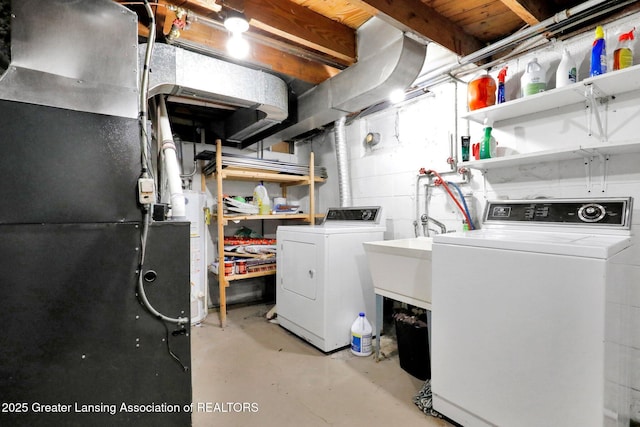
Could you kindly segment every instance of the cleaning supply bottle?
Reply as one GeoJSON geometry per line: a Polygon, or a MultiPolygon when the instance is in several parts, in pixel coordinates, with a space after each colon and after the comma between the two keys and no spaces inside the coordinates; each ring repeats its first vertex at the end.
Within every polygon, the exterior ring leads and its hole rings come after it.
{"type": "Polygon", "coordinates": [[[470,81],[467,88],[468,106],[469,110],[471,111],[489,106],[494,105],[496,100],[495,96],[496,88],[495,80],[489,74],[483,74],[470,81]]]}
{"type": "Polygon", "coordinates": [[[260,215],[266,215],[271,213],[271,205],[267,190],[266,189],[263,184],[259,184],[254,188],[253,197],[254,204],[258,205],[258,210],[260,215]]]}
{"type": "Polygon", "coordinates": [[[595,39],[593,43],[591,55],[590,74],[591,77],[598,75],[605,74],[607,70],[606,57],[606,45],[604,37],[604,31],[602,26],[597,26],[595,32],[595,39]]]}
{"type": "Polygon", "coordinates": [[[505,67],[500,70],[498,77],[497,101],[498,104],[503,103],[506,101],[505,94],[505,80],[507,72],[508,67],[505,67]]]}
{"type": "MultiPolygon", "coordinates": [[[[480,159],[486,159],[491,158],[492,146],[492,138],[491,134],[493,123],[490,119],[484,119],[484,128],[483,132],[484,134],[483,139],[480,144],[480,159]]],[[[495,141],[494,144],[495,147],[495,141]]]]}
{"type": "Polygon", "coordinates": [[[353,323],[351,327],[351,350],[354,355],[359,356],[368,356],[372,354],[372,327],[366,317],[364,312],[360,312],[358,317],[353,323]]]}
{"type": "Polygon", "coordinates": [[[634,35],[635,27],[632,30],[619,36],[617,48],[615,50],[613,56],[613,69],[618,70],[630,67],[633,65],[633,59],[632,42],[634,39],[634,35]]]}
{"type": "Polygon", "coordinates": [[[536,58],[533,58],[527,65],[526,70],[521,79],[521,83],[522,95],[525,96],[533,95],[546,90],[546,75],[545,70],[541,67],[536,58]]]}
{"type": "Polygon", "coordinates": [[[562,55],[562,58],[558,66],[556,73],[556,88],[567,86],[571,84],[576,83],[577,79],[577,67],[575,62],[571,56],[568,50],[565,48],[562,55]]]}

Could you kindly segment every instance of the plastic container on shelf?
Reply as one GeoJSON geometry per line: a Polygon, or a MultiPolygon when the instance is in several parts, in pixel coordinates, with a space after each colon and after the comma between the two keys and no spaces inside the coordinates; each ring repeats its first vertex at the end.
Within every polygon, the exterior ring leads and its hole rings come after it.
{"type": "Polygon", "coordinates": [[[605,74],[607,70],[606,45],[604,37],[604,31],[602,26],[597,26],[595,32],[595,39],[592,46],[591,56],[590,71],[590,77],[598,75],[605,74]]]}
{"type": "Polygon", "coordinates": [[[261,215],[271,214],[271,205],[267,190],[261,183],[254,188],[253,197],[254,202],[258,207],[258,213],[261,215]]]}
{"type": "Polygon", "coordinates": [[[504,66],[500,71],[498,75],[497,104],[503,103],[506,101],[505,90],[505,81],[508,67],[504,66]]]}
{"type": "Polygon", "coordinates": [[[366,317],[364,312],[360,312],[358,317],[353,323],[351,327],[351,351],[354,355],[361,356],[368,356],[372,354],[372,327],[366,317]]]}
{"type": "Polygon", "coordinates": [[[565,48],[562,55],[562,58],[558,66],[556,73],[556,88],[567,86],[577,82],[577,68],[576,63],[571,56],[568,50],[565,48]]]}
{"type": "Polygon", "coordinates": [[[468,105],[469,110],[471,111],[489,106],[494,105],[496,101],[496,89],[497,87],[494,79],[489,74],[481,74],[468,83],[467,91],[468,105]]]}
{"type": "Polygon", "coordinates": [[[539,65],[537,58],[533,58],[527,65],[526,69],[521,79],[522,97],[539,93],[545,91],[547,86],[545,70],[539,65]]]}
{"type": "Polygon", "coordinates": [[[493,125],[493,121],[489,119],[485,119],[484,124],[483,139],[480,143],[479,152],[479,159],[486,159],[496,157],[496,144],[495,139],[491,134],[493,125]]]}
{"type": "Polygon", "coordinates": [[[634,39],[634,35],[635,27],[632,30],[626,33],[621,34],[618,39],[618,44],[614,52],[613,57],[613,69],[618,70],[630,67],[633,65],[633,56],[632,43],[634,39]]]}

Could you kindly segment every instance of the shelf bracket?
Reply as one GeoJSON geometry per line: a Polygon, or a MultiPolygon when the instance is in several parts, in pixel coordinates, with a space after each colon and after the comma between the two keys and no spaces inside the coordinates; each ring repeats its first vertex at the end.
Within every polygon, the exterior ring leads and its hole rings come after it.
{"type": "Polygon", "coordinates": [[[590,110],[588,116],[588,136],[593,136],[593,132],[592,117],[595,117],[601,142],[606,142],[607,138],[603,125],[599,105],[607,104],[609,100],[609,97],[602,93],[593,83],[590,83],[585,86],[585,97],[587,101],[587,108],[590,110]]]}
{"type": "Polygon", "coordinates": [[[608,172],[609,155],[606,155],[594,150],[590,156],[583,157],[585,171],[586,183],[586,188],[588,193],[591,193],[593,189],[593,163],[598,158],[601,172],[600,181],[600,191],[604,193],[606,191],[608,172]]]}
{"type": "Polygon", "coordinates": [[[604,155],[600,153],[598,153],[598,155],[600,159],[602,172],[601,181],[601,192],[606,192],[607,179],[608,175],[608,167],[609,155],[604,155]]]}
{"type": "Polygon", "coordinates": [[[591,193],[592,187],[592,170],[591,165],[593,161],[593,157],[585,157],[583,158],[584,162],[586,181],[586,185],[587,193],[591,193]]]}

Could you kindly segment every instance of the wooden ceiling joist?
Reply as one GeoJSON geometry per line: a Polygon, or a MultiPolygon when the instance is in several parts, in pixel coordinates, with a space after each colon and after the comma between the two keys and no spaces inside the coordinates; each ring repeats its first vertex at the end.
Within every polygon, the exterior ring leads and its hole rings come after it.
{"type": "Polygon", "coordinates": [[[298,5],[287,0],[245,0],[244,13],[250,21],[250,25],[266,32],[297,44],[326,54],[334,58],[343,65],[348,66],[353,65],[356,61],[356,33],[352,28],[334,21],[307,8],[298,5]]]}
{"type": "MultiPolygon", "coordinates": [[[[289,53],[284,52],[280,49],[262,45],[258,46],[252,45],[248,57],[245,61],[267,69],[293,77],[302,81],[314,84],[318,84],[339,73],[339,69],[289,53]]],[[[210,26],[196,22],[180,32],[180,39],[196,46],[201,46],[204,50],[208,50],[213,54],[226,55],[226,45],[229,35],[227,31],[217,29],[210,26]]],[[[163,34],[168,35],[175,16],[165,8],[158,8],[157,15],[157,22],[163,24],[161,30],[163,34]]],[[[178,45],[181,40],[176,40],[178,45]]]]}
{"type": "Polygon", "coordinates": [[[531,0],[500,0],[505,5],[526,23],[533,26],[550,17],[554,14],[548,2],[544,2],[531,0]]]}
{"type": "Polygon", "coordinates": [[[464,30],[419,0],[354,0],[352,3],[375,9],[383,15],[377,15],[383,19],[391,19],[395,25],[416,33],[462,56],[468,55],[484,47],[484,43],[464,32],[464,30]]]}

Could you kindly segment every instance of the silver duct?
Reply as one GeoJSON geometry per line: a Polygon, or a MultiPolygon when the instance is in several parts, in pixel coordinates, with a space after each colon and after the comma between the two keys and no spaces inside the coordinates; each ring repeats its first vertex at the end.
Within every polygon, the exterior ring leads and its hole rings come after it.
{"type": "MultiPolygon", "coordinates": [[[[149,86],[149,98],[160,94],[173,95],[172,99],[176,102],[193,103],[214,108],[219,103],[238,108],[225,123],[228,131],[226,141],[239,142],[267,129],[288,117],[288,92],[286,83],[276,76],[260,71],[251,69],[166,44],[156,44],[151,61],[151,70],[149,86]]],[[[140,48],[141,62],[144,49],[140,48]]]]}
{"type": "Polygon", "coordinates": [[[138,46],[134,42],[137,36],[137,14],[110,0],[97,0],[84,2],[66,1],[21,0],[11,2],[12,11],[11,26],[11,64],[0,81],[0,99],[9,100],[72,110],[130,118],[138,118],[138,46]],[[62,21],[73,24],[61,25],[62,21]]]}
{"type": "Polygon", "coordinates": [[[333,122],[350,113],[356,112],[385,100],[393,89],[404,89],[413,83],[423,67],[426,55],[426,46],[407,36],[401,31],[374,17],[361,26],[358,32],[358,63],[352,66],[306,92],[298,98],[297,123],[262,140],[265,147],[284,140],[290,140],[302,134],[322,127],[333,122]]]}
{"type": "Polygon", "coordinates": [[[334,131],[335,148],[337,161],[337,166],[339,185],[340,207],[351,207],[352,203],[351,184],[348,160],[348,150],[346,140],[345,117],[342,117],[335,122],[334,131]]]}

